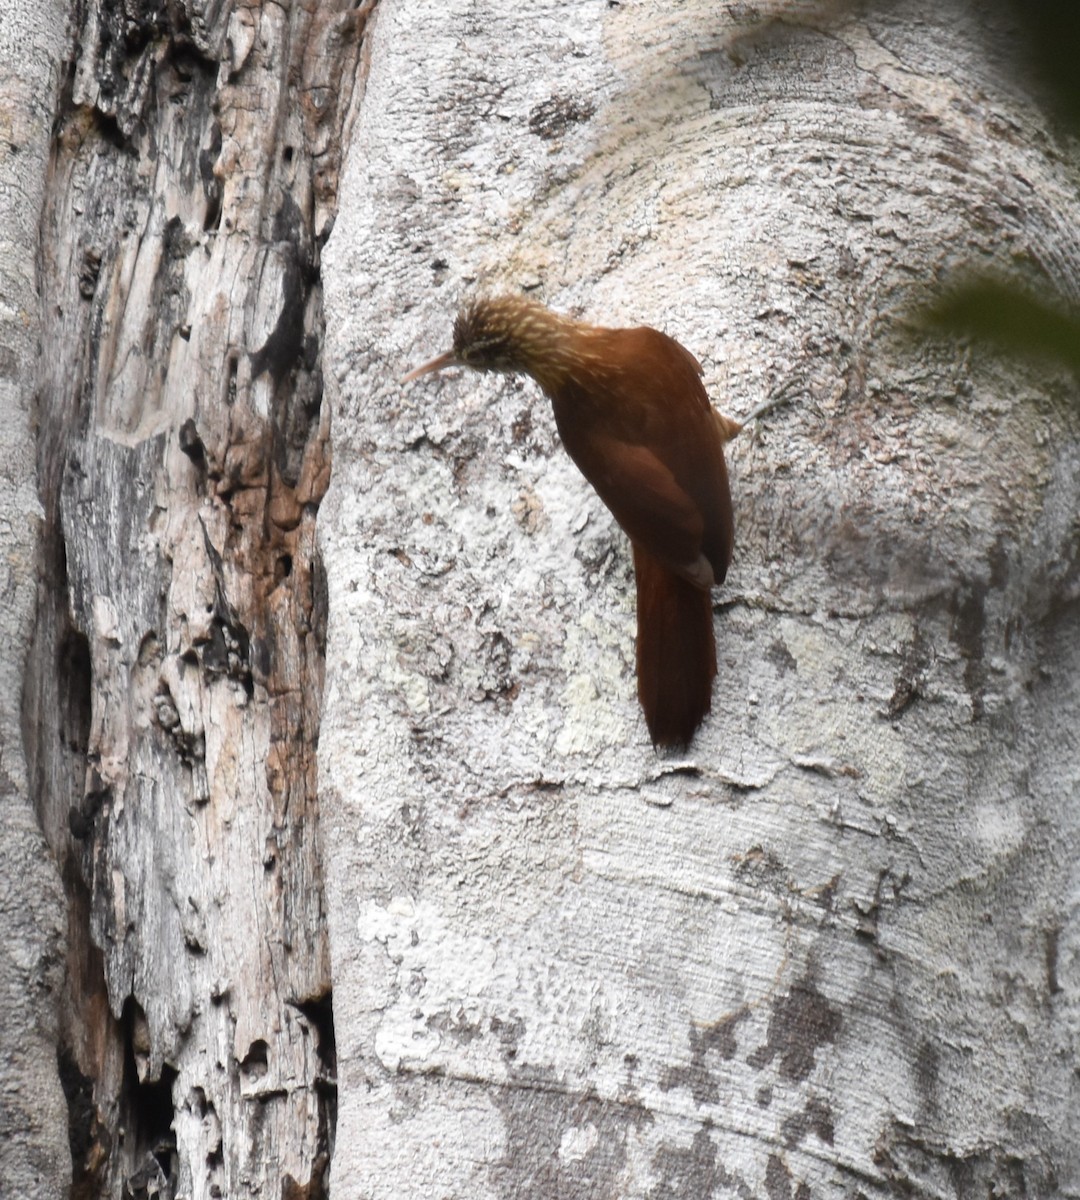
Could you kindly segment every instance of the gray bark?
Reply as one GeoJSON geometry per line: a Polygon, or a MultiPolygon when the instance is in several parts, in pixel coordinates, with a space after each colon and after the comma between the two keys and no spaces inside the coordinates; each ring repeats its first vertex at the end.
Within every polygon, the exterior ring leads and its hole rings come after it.
{"type": "Polygon", "coordinates": [[[50,129],[60,82],[66,18],[65,3],[8,3],[0,22],[0,596],[0,833],[0,1114],[0,1194],[45,1200],[65,1195],[71,1178],[65,1102],[57,1070],[58,1008],[62,986],[64,910],[59,877],[34,812],[23,745],[21,714],[27,649],[34,620],[35,569],[41,525],[37,493],[32,412],[41,327],[38,297],[37,236],[45,195],[50,129]]]}
{"type": "Polygon", "coordinates": [[[323,1196],[361,1197],[1079,1195],[1080,947],[1077,918],[1078,417],[1075,382],[970,349],[904,337],[898,320],[919,286],[967,261],[1010,265],[1075,297],[1080,289],[1076,156],[1003,66],[1011,35],[973,3],[901,3],[849,17],[843,5],[719,6],[700,0],[510,6],[490,0],[389,0],[363,5],[86,4],[64,42],[65,9],[7,3],[1,28],[0,231],[5,637],[2,699],[0,1192],[31,1196],[323,1196]],[[625,540],[557,445],[547,404],[527,382],[457,376],[400,389],[399,374],[445,345],[454,307],[477,286],[522,287],[602,324],[659,324],[702,358],[711,395],[733,417],[782,392],[791,400],[731,447],[738,553],[715,613],[721,665],[712,715],[686,757],[653,754],[633,696],[633,582],[625,540]],[[350,157],[330,254],[342,144],[350,157]],[[331,649],[321,705],[328,595],[331,649]],[[333,403],[335,484],[327,490],[333,403]]]}
{"type": "Polygon", "coordinates": [[[325,261],[336,475],[319,524],[330,593],[329,669],[320,750],[341,1091],[334,1191],[367,1198],[1080,1195],[1078,836],[1078,410],[1074,382],[950,344],[904,337],[898,318],[925,284],[966,262],[1015,266],[1077,297],[1080,273],[1075,156],[1051,137],[1046,116],[1003,68],[1011,35],[974,4],[899,3],[861,14],[739,26],[768,8],[700,3],[514,5],[383,0],[374,22],[368,90],[350,144],[339,219],[325,261]],[[785,389],[794,399],[731,447],[738,550],[715,617],[721,664],[712,715],[686,757],[655,755],[634,701],[632,584],[626,543],[556,443],[549,408],[530,383],[461,375],[400,388],[401,372],[446,346],[453,310],[478,284],[533,291],[600,324],[658,324],[701,357],[717,404],[735,418],[785,389]]]}

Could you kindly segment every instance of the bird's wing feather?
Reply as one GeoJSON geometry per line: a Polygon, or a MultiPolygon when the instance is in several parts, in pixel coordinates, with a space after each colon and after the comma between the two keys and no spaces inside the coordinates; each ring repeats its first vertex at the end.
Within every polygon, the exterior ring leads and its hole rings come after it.
{"type": "MultiPolygon", "coordinates": [[[[700,580],[700,556],[707,558],[716,582],[723,581],[732,551],[733,523],[721,432],[699,376],[697,360],[677,342],[652,329],[604,331],[614,339],[635,337],[634,363],[633,386],[621,380],[617,392],[601,378],[583,379],[580,386],[566,387],[554,401],[555,417],[566,449],[629,536],[675,572],[700,580]]],[[[609,356],[618,362],[620,347],[616,344],[609,356]]]]}
{"type": "Polygon", "coordinates": [[[702,552],[704,521],[699,507],[663,461],[648,447],[625,442],[598,434],[590,438],[586,454],[581,457],[568,447],[583,473],[629,537],[646,548],[659,560],[678,572],[693,570],[702,552]]]}

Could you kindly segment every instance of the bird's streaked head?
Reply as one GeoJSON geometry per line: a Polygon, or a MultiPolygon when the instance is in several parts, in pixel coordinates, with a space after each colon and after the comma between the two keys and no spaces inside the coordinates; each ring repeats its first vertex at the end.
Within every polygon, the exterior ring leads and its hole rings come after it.
{"type": "Polygon", "coordinates": [[[460,310],[453,327],[453,349],[409,373],[402,381],[407,382],[427,373],[453,365],[464,365],[480,371],[539,373],[538,365],[559,359],[566,337],[566,331],[573,323],[557,315],[537,302],[520,295],[506,294],[473,299],[460,310]]]}
{"type": "Polygon", "coordinates": [[[508,294],[475,299],[460,311],[455,321],[453,335],[454,353],[459,361],[475,369],[501,372],[528,371],[535,355],[542,350],[562,321],[558,316],[537,302],[518,295],[508,294]]]}

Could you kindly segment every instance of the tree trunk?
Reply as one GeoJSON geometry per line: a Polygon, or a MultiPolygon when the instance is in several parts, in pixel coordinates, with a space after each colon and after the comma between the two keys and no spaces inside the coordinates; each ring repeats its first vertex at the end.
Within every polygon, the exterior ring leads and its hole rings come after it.
{"type": "Polygon", "coordinates": [[[34,619],[35,561],[42,526],[36,489],[33,421],[34,369],[41,333],[36,256],[38,229],[45,193],[50,131],[60,80],[66,14],[62,3],[11,7],[0,16],[0,596],[0,629],[4,648],[0,658],[0,1075],[0,1194],[36,1200],[64,1195],[70,1180],[64,1098],[57,1071],[58,1004],[63,978],[63,898],[59,877],[35,817],[20,723],[26,654],[34,619]]]}
{"type": "MultiPolygon", "coordinates": [[[[317,820],[316,755],[324,659],[325,601],[314,526],[329,474],[328,410],[323,404],[321,250],[336,211],[338,157],[366,22],[366,8],[341,0],[317,5],[131,4],[101,0],[79,7],[66,80],[58,106],[41,234],[42,367],[39,394],[38,483],[44,511],[42,586],[26,694],[26,743],[40,822],[61,871],[68,909],[67,982],[59,1040],[76,1196],[317,1197],[324,1193],[337,1106],[332,1001],[317,820]]],[[[56,1171],[43,1196],[63,1191],[56,1171]]]]}
{"type": "Polygon", "coordinates": [[[1080,1013],[1078,754],[1080,418],[1073,381],[904,333],[901,317],[923,286],[970,261],[1016,266],[1076,297],[1080,288],[1080,210],[1071,153],[1053,140],[1046,116],[1003,69],[1012,34],[979,4],[906,1],[850,17],[824,10],[776,24],[766,8],[700,2],[534,6],[382,0],[372,29],[371,68],[326,265],[330,394],[335,407],[335,480],[319,526],[329,585],[330,647],[320,765],[341,1089],[334,1193],[365,1197],[719,1197],[1080,1195],[1076,1034],[1080,1013]],[[459,374],[399,387],[402,372],[446,346],[454,308],[476,288],[524,288],[600,324],[657,324],[698,354],[717,405],[735,418],[781,392],[790,399],[730,448],[737,523],[735,563],[715,608],[720,662],[712,715],[685,757],[654,754],[635,704],[630,549],[556,442],[549,407],[528,382],[459,374]]]}
{"type": "Polygon", "coordinates": [[[1080,422],[1074,381],[905,333],[901,318],[923,285],[970,261],[1013,267],[1076,298],[1080,287],[1075,155],[1004,67],[1013,33],[971,0],[905,0],[852,16],[837,5],[716,5],[699,0],[513,6],[481,0],[247,6],[96,1],[1,20],[0,255],[5,659],[0,725],[3,752],[0,1193],[37,1197],[308,1197],[343,1197],[1080,1196],[1078,844],[1080,621],[1080,422]],[[521,288],[603,324],[658,324],[698,354],[717,405],[736,418],[770,396],[787,401],[730,447],[738,549],[715,613],[720,662],[712,713],[687,755],[655,755],[635,703],[630,548],[557,443],[548,403],[525,381],[449,375],[400,388],[399,375],[447,343],[454,307],[479,286],[521,288]],[[330,404],[334,404],[335,484],[327,504],[330,404]]]}

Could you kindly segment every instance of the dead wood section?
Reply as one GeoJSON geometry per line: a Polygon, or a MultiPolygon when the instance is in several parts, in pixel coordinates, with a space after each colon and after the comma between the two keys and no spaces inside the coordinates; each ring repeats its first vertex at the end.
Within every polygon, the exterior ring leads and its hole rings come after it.
{"type": "Polygon", "coordinates": [[[82,5],[55,132],[42,234],[43,366],[38,397],[39,473],[45,524],[36,631],[23,715],[38,814],[64,880],[68,906],[68,974],[60,1054],[77,1196],[322,1196],[333,1145],[336,1100],[334,1027],[317,820],[316,755],[324,665],[325,607],[314,525],[330,474],[328,411],[323,404],[321,251],[334,220],[343,129],[356,96],[369,3],[232,4],[209,0],[167,3],[98,0],[82,5]]]}

